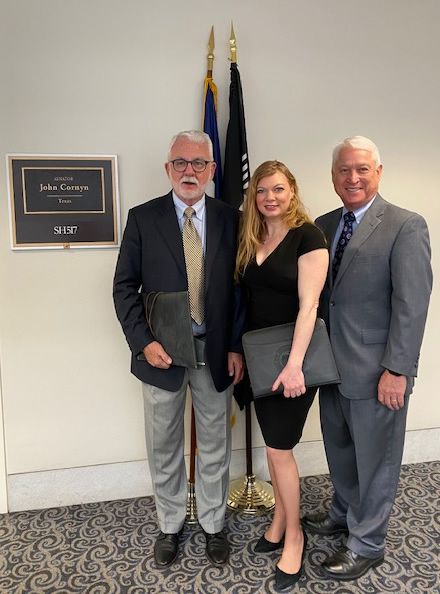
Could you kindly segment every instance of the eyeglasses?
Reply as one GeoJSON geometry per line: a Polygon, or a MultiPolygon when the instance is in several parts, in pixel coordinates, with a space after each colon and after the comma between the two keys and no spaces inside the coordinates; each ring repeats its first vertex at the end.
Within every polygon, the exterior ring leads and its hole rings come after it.
{"type": "Polygon", "coordinates": [[[184,172],[187,168],[188,164],[191,164],[192,168],[195,172],[203,172],[206,168],[208,164],[214,161],[208,161],[200,159],[195,159],[191,161],[186,160],[181,158],[169,161],[173,166],[174,170],[178,172],[184,172]]]}

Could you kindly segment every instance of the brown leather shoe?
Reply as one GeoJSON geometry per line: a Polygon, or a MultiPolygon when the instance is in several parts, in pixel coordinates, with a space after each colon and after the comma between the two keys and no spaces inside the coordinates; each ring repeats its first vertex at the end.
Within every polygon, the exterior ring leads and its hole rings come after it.
{"type": "Polygon", "coordinates": [[[360,555],[349,549],[345,548],[332,556],[322,563],[322,567],[327,575],[340,580],[352,580],[357,579],[366,573],[369,569],[380,565],[384,559],[383,555],[377,558],[367,558],[360,555]]]}
{"type": "Polygon", "coordinates": [[[337,523],[325,512],[321,512],[314,514],[304,516],[301,520],[302,525],[308,532],[323,535],[336,535],[341,533],[348,534],[348,530],[347,527],[337,523]]]}

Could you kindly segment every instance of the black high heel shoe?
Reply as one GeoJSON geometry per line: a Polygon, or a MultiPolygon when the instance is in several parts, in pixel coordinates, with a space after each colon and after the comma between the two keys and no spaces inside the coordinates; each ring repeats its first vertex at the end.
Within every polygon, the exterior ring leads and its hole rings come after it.
{"type": "Polygon", "coordinates": [[[292,574],[286,573],[281,570],[278,566],[276,566],[275,577],[275,590],[279,592],[285,591],[295,585],[299,580],[302,574],[303,570],[303,565],[307,543],[307,537],[305,532],[303,532],[304,538],[303,549],[301,559],[301,564],[300,568],[297,573],[292,574]]]}
{"type": "Polygon", "coordinates": [[[277,550],[284,545],[284,536],[280,541],[275,543],[267,540],[263,534],[258,541],[254,547],[254,551],[258,553],[269,553],[277,550]]]}

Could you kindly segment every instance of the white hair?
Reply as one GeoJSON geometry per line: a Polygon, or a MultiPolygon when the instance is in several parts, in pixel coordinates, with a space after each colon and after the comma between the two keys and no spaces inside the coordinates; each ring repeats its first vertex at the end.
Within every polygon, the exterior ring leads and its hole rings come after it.
{"type": "Polygon", "coordinates": [[[345,148],[350,147],[355,149],[359,149],[369,151],[376,163],[376,167],[379,167],[381,165],[381,161],[379,151],[376,145],[369,139],[363,136],[354,136],[345,139],[335,147],[333,151],[332,164],[332,169],[334,166],[336,161],[338,160],[340,152],[345,148]]]}
{"type": "Polygon", "coordinates": [[[206,144],[208,148],[209,152],[209,157],[212,162],[214,160],[213,153],[213,149],[212,142],[208,134],[199,130],[189,130],[180,132],[173,137],[170,142],[168,154],[168,159],[170,159],[172,149],[174,145],[178,140],[183,139],[196,144],[206,144]]]}

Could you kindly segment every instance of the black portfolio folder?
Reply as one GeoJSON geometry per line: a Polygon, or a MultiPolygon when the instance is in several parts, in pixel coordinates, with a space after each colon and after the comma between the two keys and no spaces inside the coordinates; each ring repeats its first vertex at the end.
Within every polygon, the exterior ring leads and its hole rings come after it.
{"type": "MultiPolygon", "coordinates": [[[[188,291],[163,293],[162,292],[142,294],[146,316],[149,327],[155,339],[161,344],[172,360],[172,364],[197,369],[197,363],[189,304],[188,291]]],[[[142,353],[137,356],[137,360],[145,360],[145,355],[142,353]]]]}

